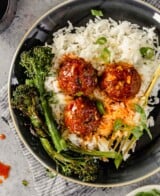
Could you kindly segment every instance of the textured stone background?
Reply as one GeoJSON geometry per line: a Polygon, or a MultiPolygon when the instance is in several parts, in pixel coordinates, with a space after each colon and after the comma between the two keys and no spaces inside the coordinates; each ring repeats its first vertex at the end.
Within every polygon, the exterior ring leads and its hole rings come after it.
{"type": "MultiPolygon", "coordinates": [[[[24,34],[35,21],[44,13],[51,8],[59,3],[63,2],[63,0],[19,0],[18,2],[17,11],[16,15],[12,23],[8,29],[0,35],[0,79],[1,77],[0,87],[7,83],[8,75],[12,58],[16,48],[21,39],[24,34]]],[[[5,123],[0,120],[0,133],[5,133],[7,136],[6,140],[0,142],[0,160],[12,166],[10,176],[0,187],[0,196],[36,196],[36,193],[34,189],[32,175],[24,156],[18,146],[13,133],[9,131],[9,127],[5,123]],[[25,178],[29,183],[28,187],[24,187],[21,182],[25,178]]],[[[119,195],[120,196],[124,196],[133,189],[143,185],[152,184],[160,184],[160,173],[159,173],[145,180],[133,185],[116,188],[109,189],[105,190],[101,189],[97,189],[97,193],[95,193],[91,196],[115,196],[119,195]]],[[[74,196],[78,196],[77,192],[74,196]]]]}

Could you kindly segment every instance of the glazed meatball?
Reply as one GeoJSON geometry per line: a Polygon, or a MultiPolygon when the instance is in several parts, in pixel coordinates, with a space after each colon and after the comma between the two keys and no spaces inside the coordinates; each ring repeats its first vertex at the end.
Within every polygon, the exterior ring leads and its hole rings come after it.
{"type": "Polygon", "coordinates": [[[80,94],[87,95],[87,96],[93,93],[93,91],[95,88],[97,84],[97,73],[96,71],[89,62],[87,62],[82,58],[77,57],[72,55],[65,55],[62,59],[61,63],[60,64],[60,68],[58,76],[58,80],[60,88],[62,89],[64,93],[69,95],[74,96],[80,93],[80,94]]]}
{"type": "Polygon", "coordinates": [[[137,71],[134,67],[129,64],[122,62],[118,62],[120,63],[114,63],[109,65],[108,64],[106,69],[102,75],[101,79],[100,84],[101,89],[105,91],[108,96],[112,99],[117,101],[121,101],[126,99],[135,97],[139,90],[141,85],[141,78],[137,71]]]}
{"type": "Polygon", "coordinates": [[[69,129],[70,133],[74,133],[78,135],[85,136],[93,132],[98,128],[100,120],[100,114],[99,114],[95,105],[92,101],[86,98],[82,97],[79,97],[74,100],[68,105],[66,107],[64,113],[64,121],[67,128],[69,129]]]}

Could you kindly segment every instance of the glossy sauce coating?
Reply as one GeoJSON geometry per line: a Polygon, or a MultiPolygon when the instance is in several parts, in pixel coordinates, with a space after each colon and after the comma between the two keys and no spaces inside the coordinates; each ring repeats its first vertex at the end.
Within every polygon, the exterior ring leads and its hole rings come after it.
{"type": "Polygon", "coordinates": [[[101,89],[105,91],[108,96],[112,99],[118,101],[122,101],[126,99],[135,97],[139,90],[141,85],[141,78],[137,71],[134,67],[129,64],[122,62],[117,62],[119,63],[114,63],[109,65],[105,65],[107,66],[106,69],[102,75],[101,79],[100,84],[101,89]]]}
{"type": "Polygon", "coordinates": [[[84,95],[88,95],[92,94],[97,84],[97,73],[96,71],[89,62],[86,62],[83,58],[77,57],[73,55],[64,55],[62,59],[60,64],[60,68],[58,76],[58,80],[60,88],[62,89],[64,93],[69,95],[74,96],[80,93],[84,95]]]}
{"type": "Polygon", "coordinates": [[[74,133],[83,136],[87,135],[92,132],[96,131],[97,127],[99,126],[100,120],[100,114],[99,114],[95,105],[92,101],[87,99],[88,98],[79,97],[72,101],[71,102],[70,104],[66,106],[64,113],[64,119],[66,127],[68,128],[71,133],[74,133]]]}

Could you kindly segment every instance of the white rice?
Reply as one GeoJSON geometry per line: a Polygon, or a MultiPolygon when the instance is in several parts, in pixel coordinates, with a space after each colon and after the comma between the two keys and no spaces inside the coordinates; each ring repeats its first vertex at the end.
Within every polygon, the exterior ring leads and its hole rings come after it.
{"type": "MultiPolygon", "coordinates": [[[[79,27],[75,27],[68,21],[68,27],[61,29],[53,34],[53,38],[52,51],[55,55],[53,61],[53,71],[57,70],[59,67],[59,62],[63,55],[66,54],[73,53],[78,56],[83,58],[87,61],[91,62],[94,68],[98,70],[99,74],[101,74],[105,68],[105,62],[101,59],[99,57],[104,47],[107,47],[110,52],[110,63],[115,62],[123,61],[133,65],[141,76],[142,80],[141,88],[138,96],[142,96],[150,83],[152,79],[153,75],[157,68],[160,64],[160,48],[158,45],[158,39],[155,33],[155,28],[147,28],[145,27],[141,28],[137,25],[131,23],[127,21],[119,21],[117,22],[110,18],[108,19],[104,19],[96,18],[94,21],[90,19],[86,26],[79,27]],[[153,59],[148,60],[142,57],[139,51],[141,47],[149,47],[155,49],[155,55],[153,59]],[[101,37],[105,37],[108,41],[103,45],[95,44],[96,40],[101,37]]],[[[49,77],[46,81],[45,85],[48,90],[52,90],[56,94],[58,103],[52,104],[53,112],[59,122],[59,118],[63,118],[63,109],[67,102],[70,98],[65,96],[61,91],[58,85],[56,75],[49,77]]],[[[86,146],[90,149],[99,148],[99,150],[104,151],[109,150],[107,144],[99,139],[92,138],[92,141],[86,141],[86,146]]],[[[74,134],[70,134],[69,138],[71,142],[77,145],[81,145],[82,139],[74,134]]],[[[155,123],[150,120],[150,124],[152,125],[155,123]]]]}
{"type": "Polygon", "coordinates": [[[143,94],[151,79],[153,74],[160,63],[160,47],[158,47],[158,39],[154,31],[156,28],[149,28],[143,27],[142,29],[137,25],[131,23],[127,21],[121,21],[117,22],[111,19],[102,19],[96,18],[95,21],[91,20],[87,23],[85,27],[73,27],[69,21],[68,23],[68,27],[61,29],[52,35],[54,36],[53,41],[52,50],[55,55],[53,60],[54,64],[54,68],[59,68],[59,59],[65,54],[69,53],[73,53],[91,62],[92,62],[93,67],[97,69],[100,73],[104,70],[105,66],[101,66],[104,62],[98,58],[100,55],[104,47],[108,48],[111,54],[110,58],[110,62],[117,61],[124,61],[134,65],[134,66],[138,71],[142,78],[142,84],[140,92],[143,94]],[[144,59],[141,55],[139,49],[142,47],[150,47],[155,50],[157,55],[153,59],[149,60],[144,59]],[[101,37],[106,37],[107,41],[104,45],[95,44],[96,40],[101,37]],[[75,33],[71,33],[74,29],[75,33]]]}

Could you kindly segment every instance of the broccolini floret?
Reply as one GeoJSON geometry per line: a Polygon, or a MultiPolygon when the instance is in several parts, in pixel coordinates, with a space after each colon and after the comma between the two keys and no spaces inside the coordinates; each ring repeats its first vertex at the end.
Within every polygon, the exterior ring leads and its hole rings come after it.
{"type": "Polygon", "coordinates": [[[27,85],[23,84],[24,85],[19,85],[13,93],[13,98],[11,102],[12,103],[12,107],[17,109],[19,110],[26,116],[30,119],[31,123],[35,130],[37,135],[42,136],[40,137],[45,137],[46,135],[45,130],[46,132],[46,130],[45,126],[40,117],[40,107],[39,98],[36,89],[27,85]],[[45,131],[42,131],[43,130],[45,131]]]}
{"type": "Polygon", "coordinates": [[[46,98],[46,92],[45,87],[44,85],[46,76],[49,74],[50,69],[52,65],[52,60],[53,56],[51,48],[38,46],[39,47],[36,47],[31,50],[22,53],[20,63],[26,70],[27,78],[28,76],[27,84],[30,84],[36,88],[38,93],[39,93],[39,97],[42,110],[44,115],[45,121],[47,127],[53,143],[57,151],[59,152],[66,149],[65,139],[64,141],[63,138],[61,138],[60,134],[56,127],[52,114],[51,109],[46,98]]]}
{"type": "Polygon", "coordinates": [[[87,182],[95,181],[97,177],[98,167],[98,161],[92,157],[90,156],[81,156],[77,158],[71,157],[65,154],[57,153],[53,148],[51,144],[48,139],[44,138],[41,138],[40,140],[42,144],[42,145],[51,158],[56,161],[57,166],[57,170],[59,171],[66,176],[70,176],[75,175],[81,180],[87,182]]]}
{"type": "Polygon", "coordinates": [[[50,157],[55,161],[57,166],[57,170],[59,171],[66,176],[76,175],[80,179],[84,181],[94,181],[96,178],[98,167],[97,163],[93,158],[92,156],[84,156],[81,154],[79,154],[78,158],[74,158],[71,156],[67,155],[67,152],[61,153],[56,151],[50,141],[50,135],[47,128],[43,122],[41,112],[41,108],[40,101],[36,88],[23,84],[24,85],[19,85],[13,93],[12,105],[13,107],[14,108],[19,110],[30,119],[30,121],[35,131],[41,142],[43,147],[50,157]]]}

